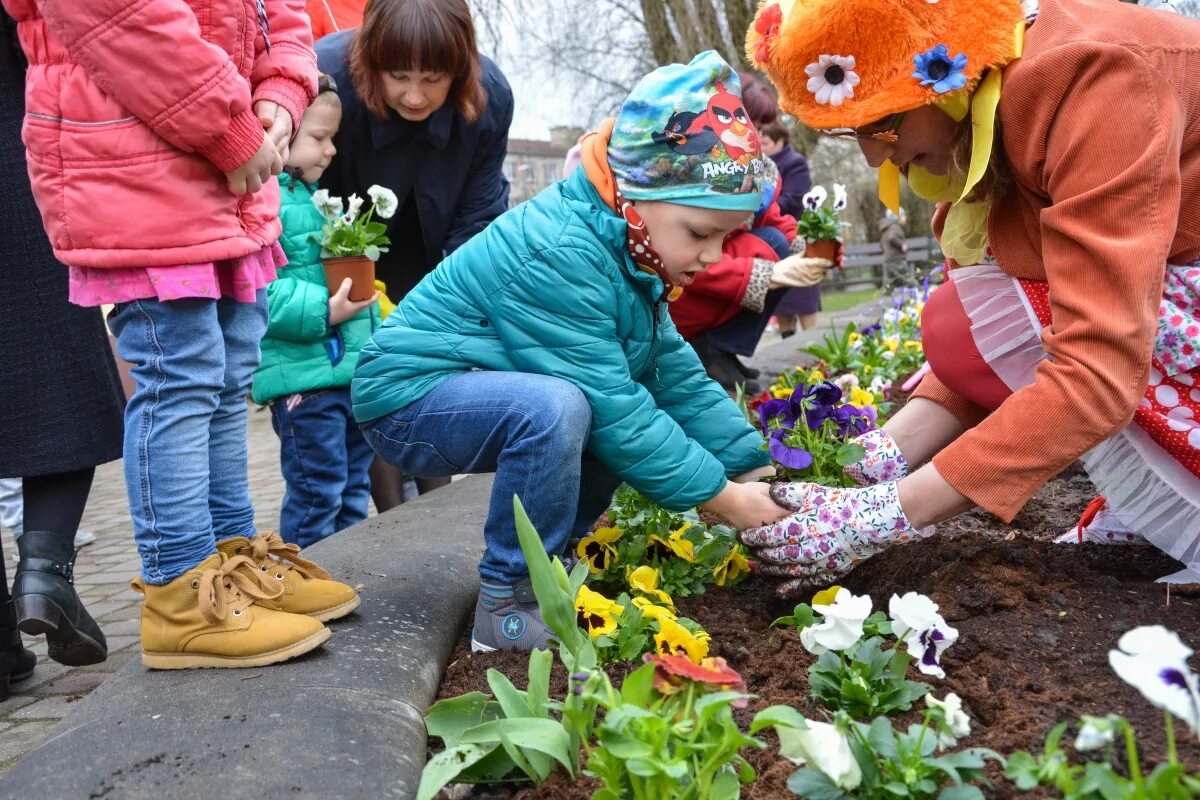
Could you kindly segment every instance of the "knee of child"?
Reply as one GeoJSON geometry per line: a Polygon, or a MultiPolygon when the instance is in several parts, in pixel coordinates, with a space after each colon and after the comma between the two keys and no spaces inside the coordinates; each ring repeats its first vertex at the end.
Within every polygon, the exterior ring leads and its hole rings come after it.
{"type": "Polygon", "coordinates": [[[591,407],[586,397],[578,387],[566,381],[556,381],[547,387],[548,391],[534,403],[544,409],[547,420],[561,436],[581,439],[585,438],[590,427],[592,415],[591,407]]]}

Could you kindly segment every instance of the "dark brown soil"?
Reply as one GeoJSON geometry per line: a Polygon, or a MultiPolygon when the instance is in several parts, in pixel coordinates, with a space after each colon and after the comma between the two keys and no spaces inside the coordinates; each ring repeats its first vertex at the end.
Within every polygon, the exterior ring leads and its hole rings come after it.
{"type": "MultiPolygon", "coordinates": [[[[1108,664],[1108,654],[1122,633],[1140,624],[1164,624],[1192,646],[1200,645],[1200,595],[1174,590],[1169,600],[1164,586],[1154,580],[1179,569],[1177,563],[1150,547],[1053,545],[1049,541],[1072,525],[1096,492],[1079,468],[1073,468],[1047,484],[1009,526],[979,510],[938,526],[938,535],[926,541],[894,549],[863,564],[842,583],[854,592],[871,594],[877,609],[886,609],[891,594],[917,590],[932,597],[961,636],[942,661],[948,677],[933,688],[939,697],[952,690],[962,696],[974,730],[965,745],[990,748],[1006,755],[1017,749],[1039,750],[1048,731],[1061,721],[1073,722],[1082,714],[1120,713],[1132,722],[1149,763],[1164,757],[1162,715],[1115,675],[1108,664]]],[[[756,699],[740,718],[746,724],[756,710],[775,704],[790,704],[809,717],[820,718],[824,709],[808,697],[807,668],[814,661],[792,633],[769,628],[772,620],[791,611],[794,602],[776,598],[772,581],[751,579],[737,588],[679,601],[679,612],[699,622],[712,636],[712,655],[724,657],[745,679],[756,699]]],[[[476,690],[488,692],[485,669],[495,666],[521,686],[525,685],[527,654],[471,654],[465,636],[446,672],[439,698],[476,690]]],[[[759,774],[755,783],[743,788],[742,796],[751,800],[792,798],[785,781],[797,768],[777,756],[773,733],[766,733],[767,749],[745,753],[759,774]]],[[[573,784],[559,775],[541,787],[477,790],[456,796],[582,800],[590,797],[597,784],[585,779],[573,784]]],[[[1179,757],[1194,767],[1200,767],[1200,744],[1183,734],[1179,757]]],[[[989,797],[1006,798],[1019,795],[1009,784],[986,791],[989,797]]],[[[551,690],[561,696],[567,684],[560,668],[555,674],[551,690]]],[[[617,681],[628,668],[611,671],[617,681]]]]}

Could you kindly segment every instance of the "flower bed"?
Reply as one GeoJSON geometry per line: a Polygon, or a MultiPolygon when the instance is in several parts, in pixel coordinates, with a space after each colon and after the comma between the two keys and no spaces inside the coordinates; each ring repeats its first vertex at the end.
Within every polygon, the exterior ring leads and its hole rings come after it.
{"type": "MultiPolygon", "coordinates": [[[[1200,598],[1187,592],[1169,599],[1155,578],[1170,571],[1173,562],[1152,548],[1053,545],[1095,493],[1080,471],[1071,470],[1047,484],[1010,526],[978,511],[939,526],[939,537],[899,547],[856,568],[841,586],[818,593],[809,605],[780,600],[771,579],[747,581],[742,546],[720,521],[667,512],[627,489],[576,552],[581,561],[570,573],[547,560],[531,527],[518,525],[544,617],[562,642],[550,653],[473,655],[464,634],[428,719],[434,741],[422,797],[460,773],[491,784],[445,789],[443,796],[639,800],[643,798],[928,798],[968,800],[985,797],[1176,798],[1200,796],[1200,679],[1187,667],[1188,643],[1200,643],[1200,598]]],[[[810,351],[820,363],[792,371],[747,405],[747,415],[761,423],[778,466],[794,479],[847,486],[842,470],[866,453],[852,439],[904,403],[898,379],[920,363],[917,317],[924,292],[902,297],[873,331],[842,331],[810,351]]]]}
{"type": "MultiPolygon", "coordinates": [[[[1111,670],[1107,656],[1124,632],[1138,625],[1164,624],[1192,644],[1200,643],[1200,597],[1174,593],[1168,608],[1164,587],[1152,581],[1174,569],[1172,561],[1152,548],[1050,545],[1048,541],[1071,525],[1094,491],[1080,472],[1072,471],[1050,482],[1009,526],[979,511],[944,526],[938,538],[895,549],[861,566],[843,582],[854,593],[868,594],[884,609],[892,593],[923,592],[940,604],[943,617],[960,632],[958,640],[944,655],[945,681],[933,681],[936,696],[957,692],[972,720],[972,735],[963,743],[1008,754],[1018,749],[1038,752],[1047,734],[1060,722],[1074,722],[1080,715],[1118,713],[1130,720],[1149,763],[1164,757],[1163,716],[1111,670]]],[[[735,588],[677,601],[679,613],[697,621],[711,635],[710,655],[723,657],[758,698],[736,715],[745,725],[755,712],[774,704],[792,705],[808,718],[821,719],[823,707],[809,696],[807,669],[817,659],[803,648],[796,633],[769,626],[775,618],[791,613],[793,604],[775,597],[772,582],[751,580],[735,588]]],[[[494,667],[520,683],[528,658],[523,654],[471,654],[465,636],[446,672],[439,699],[470,691],[488,691],[485,670],[494,667]]],[[[741,791],[744,798],[792,798],[786,783],[797,767],[779,756],[773,735],[765,734],[766,750],[746,749],[746,757],[759,776],[741,791]]],[[[590,798],[598,783],[586,778],[573,783],[559,776],[539,787],[478,787],[463,797],[590,798]]],[[[1195,738],[1180,732],[1179,756],[1194,769],[1200,764],[1200,749],[1195,738]]],[[[1058,797],[1054,792],[1021,793],[1010,783],[1001,783],[988,797],[1058,797]]],[[[560,696],[567,690],[566,674],[558,671],[551,682],[551,693],[560,696]]],[[[608,670],[619,681],[627,666],[608,670]]]]}

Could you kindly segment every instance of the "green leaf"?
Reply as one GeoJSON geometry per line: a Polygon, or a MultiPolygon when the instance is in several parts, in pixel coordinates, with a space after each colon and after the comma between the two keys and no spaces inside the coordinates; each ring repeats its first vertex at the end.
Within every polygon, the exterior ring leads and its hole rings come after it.
{"type": "Polygon", "coordinates": [[[547,719],[524,718],[520,719],[502,719],[490,721],[464,732],[462,738],[463,743],[485,743],[500,740],[502,736],[518,749],[547,755],[559,762],[573,776],[575,769],[575,757],[570,752],[570,738],[561,722],[547,719]]]}
{"type": "Polygon", "coordinates": [[[364,248],[363,255],[372,261],[378,261],[381,255],[381,249],[375,245],[369,245],[364,248]]]}
{"type": "Polygon", "coordinates": [[[519,498],[513,495],[516,530],[543,620],[566,649],[573,655],[577,655],[585,646],[586,634],[578,628],[573,596],[569,596],[566,589],[559,584],[541,538],[530,521],[519,498]]]}
{"type": "Polygon", "coordinates": [[[789,626],[794,627],[797,633],[817,623],[817,615],[810,605],[802,603],[795,606],[792,615],[779,618],[772,622],[772,626],[789,626]]]}
{"type": "Polygon", "coordinates": [[[1021,791],[1028,791],[1034,789],[1040,784],[1038,761],[1030,753],[1023,751],[1018,751],[1009,757],[1005,771],[1005,777],[1014,782],[1021,791]]]}
{"type": "Polygon", "coordinates": [[[807,719],[794,708],[786,705],[773,705],[757,713],[753,719],[749,731],[751,735],[755,734],[768,727],[783,727],[798,730],[808,730],[807,719]]]}
{"type": "Polygon", "coordinates": [[[844,792],[825,774],[810,768],[805,768],[798,771],[791,776],[787,783],[788,788],[795,794],[809,800],[840,800],[851,797],[844,792]]]}
{"type": "Polygon", "coordinates": [[[492,753],[500,745],[494,742],[488,745],[465,744],[446,749],[428,760],[423,770],[417,793],[417,800],[432,800],[439,791],[467,769],[492,753]]]}
{"type": "Polygon", "coordinates": [[[864,447],[855,442],[851,441],[844,444],[837,450],[836,457],[836,461],[839,466],[845,467],[860,462],[867,452],[864,447]]]}
{"type": "Polygon", "coordinates": [[[729,771],[722,771],[715,778],[711,784],[708,796],[712,800],[737,800],[740,796],[740,783],[737,775],[729,771]]]}
{"type": "Polygon", "coordinates": [[[489,695],[479,692],[473,692],[434,703],[427,712],[425,720],[428,735],[441,738],[449,749],[459,744],[461,735],[464,731],[490,720],[500,718],[501,712],[499,704],[494,702],[489,695]]]}
{"type": "Polygon", "coordinates": [[[621,687],[621,697],[624,702],[635,706],[648,707],[654,698],[653,682],[654,674],[654,665],[647,663],[631,673],[624,680],[621,687]]]}
{"type": "Polygon", "coordinates": [[[527,701],[525,693],[517,690],[510,680],[502,673],[490,667],[487,671],[487,681],[501,706],[507,718],[527,718],[533,716],[527,701]]]}
{"type": "Polygon", "coordinates": [[[893,627],[885,611],[879,610],[868,616],[864,622],[864,636],[870,637],[881,636],[889,636],[893,634],[893,627]]]}
{"type": "Polygon", "coordinates": [[[549,684],[553,660],[553,656],[549,650],[538,649],[530,652],[526,698],[528,705],[532,714],[539,717],[546,716],[546,707],[549,700],[549,684]]]}

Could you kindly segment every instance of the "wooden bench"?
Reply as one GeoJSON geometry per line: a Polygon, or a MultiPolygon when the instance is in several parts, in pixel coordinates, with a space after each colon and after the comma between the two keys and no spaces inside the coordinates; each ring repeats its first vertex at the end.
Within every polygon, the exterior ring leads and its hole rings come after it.
{"type": "MultiPolygon", "coordinates": [[[[878,242],[864,244],[854,244],[846,245],[845,269],[829,271],[823,285],[832,290],[844,290],[869,286],[881,287],[882,281],[882,266],[884,262],[882,247],[878,242]]],[[[913,264],[919,278],[942,265],[944,257],[936,240],[932,237],[914,237],[906,240],[907,247],[906,261],[913,264]]]]}

